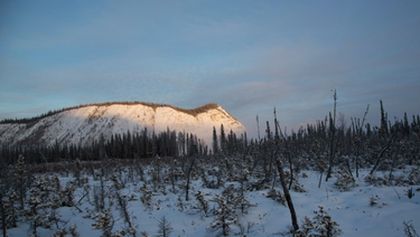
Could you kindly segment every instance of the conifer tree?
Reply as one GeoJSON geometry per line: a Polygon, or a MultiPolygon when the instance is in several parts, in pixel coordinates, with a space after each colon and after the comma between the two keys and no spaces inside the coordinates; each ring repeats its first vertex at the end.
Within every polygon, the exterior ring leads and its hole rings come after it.
{"type": "Polygon", "coordinates": [[[237,220],[234,210],[228,205],[227,200],[223,197],[225,196],[218,196],[216,200],[218,205],[218,207],[216,210],[216,215],[215,220],[211,225],[212,228],[219,230],[221,230],[223,235],[226,236],[229,234],[230,230],[230,225],[231,225],[237,220]]]}
{"type": "Polygon", "coordinates": [[[269,140],[269,142],[272,138],[272,133],[270,128],[269,121],[266,121],[266,132],[267,140],[269,140]]]}
{"type": "Polygon", "coordinates": [[[217,128],[213,127],[213,154],[217,154],[219,151],[218,139],[217,136],[216,129],[217,128]]]}
{"type": "Polygon", "coordinates": [[[220,148],[222,152],[226,152],[226,146],[227,140],[226,142],[226,137],[223,124],[221,124],[220,131],[220,148]]]}
{"type": "Polygon", "coordinates": [[[385,112],[383,107],[383,103],[381,99],[380,101],[380,105],[381,117],[380,132],[383,136],[388,135],[388,131],[387,116],[385,112]]]}
{"type": "Polygon", "coordinates": [[[23,211],[24,207],[24,206],[26,187],[26,177],[25,160],[23,155],[19,155],[18,161],[17,162],[15,166],[15,180],[18,193],[19,203],[20,203],[20,207],[23,211]]]}
{"type": "Polygon", "coordinates": [[[159,222],[159,226],[158,237],[169,237],[173,230],[173,229],[170,224],[167,220],[166,217],[163,217],[159,222]]]}

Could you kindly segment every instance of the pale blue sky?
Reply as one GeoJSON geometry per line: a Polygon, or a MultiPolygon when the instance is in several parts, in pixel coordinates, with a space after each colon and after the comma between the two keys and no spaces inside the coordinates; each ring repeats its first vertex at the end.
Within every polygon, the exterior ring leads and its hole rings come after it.
{"type": "Polygon", "coordinates": [[[136,100],[171,104],[189,109],[212,101],[221,104],[247,126],[250,133],[255,135],[255,117],[258,113],[262,120],[271,119],[272,108],[276,105],[282,125],[291,128],[323,118],[331,108],[332,88],[338,90],[338,110],[347,116],[362,116],[366,104],[371,104],[370,119],[377,120],[379,98],[383,100],[390,117],[402,117],[402,113],[415,114],[420,112],[420,1],[413,0],[377,1],[230,1],[84,1],[31,1],[1,0],[0,8],[0,118],[29,117],[54,109],[80,104],[96,102],[136,100]]]}

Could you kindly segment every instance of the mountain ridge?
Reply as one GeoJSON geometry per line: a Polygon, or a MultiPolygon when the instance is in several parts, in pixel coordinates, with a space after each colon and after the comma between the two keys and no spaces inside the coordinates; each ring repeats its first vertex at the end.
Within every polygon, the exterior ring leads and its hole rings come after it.
{"type": "Polygon", "coordinates": [[[28,144],[43,145],[66,144],[85,145],[97,140],[102,136],[108,139],[114,134],[123,134],[128,131],[132,133],[140,132],[146,128],[152,132],[161,132],[168,129],[180,132],[185,132],[194,134],[208,145],[211,143],[213,127],[219,128],[222,123],[227,131],[231,130],[235,133],[241,133],[245,131],[245,127],[235,118],[231,115],[220,105],[213,103],[206,104],[193,109],[185,109],[170,105],[133,101],[131,102],[111,102],[88,104],[70,107],[55,111],[51,111],[42,115],[28,119],[4,121],[0,124],[0,143],[8,145],[28,144]]]}
{"type": "MultiPolygon", "coordinates": [[[[100,106],[121,105],[136,105],[140,104],[146,106],[154,108],[161,107],[170,107],[176,110],[187,113],[193,115],[204,112],[210,109],[214,109],[222,106],[216,103],[208,103],[204,105],[194,108],[190,109],[186,109],[168,104],[164,103],[158,103],[138,101],[116,101],[112,102],[108,102],[90,103],[73,106],[65,107],[61,109],[49,111],[49,112],[35,116],[30,118],[26,118],[14,119],[8,118],[0,120],[0,124],[15,123],[26,123],[36,121],[41,119],[58,113],[63,112],[70,110],[75,109],[91,106],[100,106]]],[[[229,115],[233,117],[230,113],[229,115]]]]}

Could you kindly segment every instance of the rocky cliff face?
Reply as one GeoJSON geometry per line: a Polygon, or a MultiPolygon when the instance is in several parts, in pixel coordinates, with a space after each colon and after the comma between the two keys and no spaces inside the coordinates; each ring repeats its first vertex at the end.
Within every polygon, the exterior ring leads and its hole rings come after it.
{"type": "Polygon", "coordinates": [[[190,110],[183,109],[168,105],[160,105],[137,102],[135,103],[117,103],[95,104],[66,109],[35,119],[25,121],[4,123],[0,124],[0,143],[12,145],[19,144],[33,144],[52,145],[57,142],[61,145],[71,144],[80,145],[87,145],[102,136],[107,140],[114,134],[121,134],[129,132],[132,134],[143,131],[144,128],[157,133],[168,129],[183,132],[192,133],[209,145],[211,144],[213,127],[219,128],[223,123],[226,133],[231,130],[237,134],[245,132],[245,128],[239,121],[234,118],[220,106],[216,104],[210,104],[190,110]]]}

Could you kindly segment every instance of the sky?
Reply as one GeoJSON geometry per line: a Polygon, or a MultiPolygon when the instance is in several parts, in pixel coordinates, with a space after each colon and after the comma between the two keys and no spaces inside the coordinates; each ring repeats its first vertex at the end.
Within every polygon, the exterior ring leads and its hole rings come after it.
{"type": "Polygon", "coordinates": [[[405,111],[409,116],[420,113],[420,0],[292,1],[249,1],[245,0],[215,1],[190,0],[182,1],[124,1],[68,0],[37,1],[1,0],[0,5],[0,119],[30,117],[52,110],[80,104],[115,101],[140,101],[170,104],[184,108],[192,108],[211,102],[218,103],[243,123],[252,136],[256,133],[256,114],[263,121],[272,119],[273,108],[276,107],[281,126],[292,129],[324,118],[333,107],[332,90],[337,90],[337,111],[347,124],[351,117],[362,117],[366,106],[370,104],[369,119],[373,124],[379,120],[379,100],[382,99],[391,120],[402,117],[405,111]]]}

